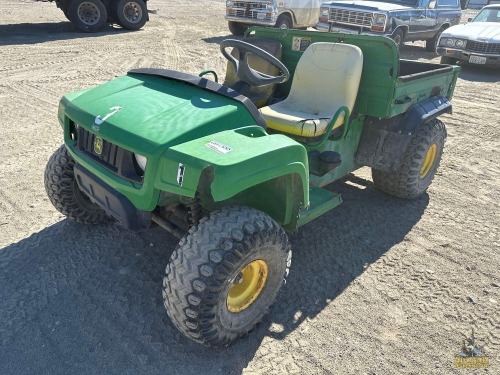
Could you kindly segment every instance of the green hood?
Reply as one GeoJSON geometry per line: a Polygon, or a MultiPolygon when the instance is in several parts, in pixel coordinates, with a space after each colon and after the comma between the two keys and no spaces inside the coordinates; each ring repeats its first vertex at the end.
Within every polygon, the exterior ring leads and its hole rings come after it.
{"type": "Polygon", "coordinates": [[[256,124],[256,121],[244,104],[234,99],[186,82],[151,75],[137,74],[130,74],[115,79],[99,86],[80,92],[67,95],[63,100],[67,116],[79,125],[121,147],[145,155],[158,155],[171,146],[225,130],[233,129],[256,124]]]}

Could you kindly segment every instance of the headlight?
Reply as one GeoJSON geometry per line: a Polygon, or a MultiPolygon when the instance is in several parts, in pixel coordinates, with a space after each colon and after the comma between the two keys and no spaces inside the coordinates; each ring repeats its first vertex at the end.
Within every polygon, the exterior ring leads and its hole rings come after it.
{"type": "Polygon", "coordinates": [[[266,10],[271,11],[271,12],[276,10],[277,12],[278,5],[277,7],[277,3],[273,1],[273,2],[266,4],[266,10]]]}
{"type": "Polygon", "coordinates": [[[141,155],[135,154],[134,155],[135,159],[138,165],[141,169],[143,171],[145,171],[147,163],[147,158],[141,155]]]}
{"type": "Polygon", "coordinates": [[[384,14],[375,14],[373,19],[375,24],[385,24],[386,19],[386,15],[384,14]]]}
{"type": "Polygon", "coordinates": [[[439,45],[442,46],[460,48],[458,49],[462,49],[464,48],[466,44],[466,40],[460,39],[451,38],[447,37],[442,37],[439,41],[439,45]]]}
{"type": "Polygon", "coordinates": [[[233,5],[233,1],[231,0],[227,0],[226,3],[226,7],[228,8],[232,8],[233,5]]]}
{"type": "Polygon", "coordinates": [[[329,14],[329,8],[320,8],[320,16],[328,16],[329,14]]]}

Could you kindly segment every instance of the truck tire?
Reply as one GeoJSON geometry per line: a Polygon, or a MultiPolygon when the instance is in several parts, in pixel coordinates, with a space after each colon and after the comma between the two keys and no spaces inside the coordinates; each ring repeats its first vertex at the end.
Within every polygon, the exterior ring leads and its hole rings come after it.
{"type": "Polygon", "coordinates": [[[116,22],[122,27],[126,29],[133,30],[137,30],[143,27],[147,21],[148,17],[147,6],[143,0],[118,0],[113,6],[112,4],[114,14],[113,15],[116,22]]]}
{"type": "Polygon", "coordinates": [[[443,151],[446,138],[446,129],[444,124],[439,120],[435,119],[423,125],[416,133],[406,151],[399,171],[393,173],[372,169],[372,177],[375,186],[382,191],[392,196],[405,199],[414,199],[420,196],[425,192],[432,181],[439,166],[443,151]]]}
{"type": "Polygon", "coordinates": [[[108,14],[107,16],[107,11],[103,3],[99,0],[72,0],[68,6],[67,16],[72,23],[79,29],[85,32],[96,32],[103,28],[107,22],[108,14]]]}
{"type": "Polygon", "coordinates": [[[163,297],[166,310],[174,325],[186,336],[196,342],[209,346],[220,347],[228,345],[254,328],[267,312],[283,283],[291,262],[291,251],[286,233],[274,220],[264,213],[254,209],[245,207],[228,207],[211,213],[209,217],[203,218],[197,226],[191,228],[188,233],[180,242],[170,259],[163,282],[163,297]]]}
{"type": "Polygon", "coordinates": [[[440,63],[443,64],[452,64],[456,63],[457,60],[453,58],[446,56],[441,56],[440,63]]]}
{"type": "Polygon", "coordinates": [[[47,164],[44,177],[45,188],[50,201],[58,211],[67,217],[80,223],[89,224],[95,224],[107,222],[109,218],[103,210],[94,204],[80,191],[74,175],[74,161],[63,144],[59,149],[54,152],[47,164]]]}
{"type": "Polygon", "coordinates": [[[425,47],[426,51],[432,52],[436,52],[437,43],[441,33],[446,29],[442,28],[434,35],[434,37],[425,41],[425,47]]]}
{"type": "Polygon", "coordinates": [[[294,26],[293,25],[291,18],[287,14],[283,14],[279,16],[276,22],[275,27],[281,29],[290,29],[294,26]]]}
{"type": "Polygon", "coordinates": [[[228,27],[230,31],[233,35],[239,36],[243,35],[246,30],[249,27],[246,25],[238,22],[230,21],[228,23],[228,27]]]}
{"type": "Polygon", "coordinates": [[[399,49],[402,44],[403,46],[404,40],[404,34],[402,30],[401,29],[397,29],[391,36],[391,39],[393,39],[398,49],[399,49]]]}

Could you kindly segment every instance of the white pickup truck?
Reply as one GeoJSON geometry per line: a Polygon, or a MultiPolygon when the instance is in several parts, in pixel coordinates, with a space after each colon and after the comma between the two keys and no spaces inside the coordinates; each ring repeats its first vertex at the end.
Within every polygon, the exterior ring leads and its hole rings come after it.
{"type": "Polygon", "coordinates": [[[318,20],[321,0],[227,0],[226,5],[226,18],[230,32],[234,35],[242,35],[249,26],[254,25],[269,26],[284,29],[299,28],[306,28],[315,25],[318,20]]]}

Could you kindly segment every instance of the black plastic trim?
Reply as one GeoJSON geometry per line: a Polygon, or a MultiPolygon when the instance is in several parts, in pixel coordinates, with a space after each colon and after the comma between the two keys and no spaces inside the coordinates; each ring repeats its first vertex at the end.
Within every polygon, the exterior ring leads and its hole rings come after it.
{"type": "Polygon", "coordinates": [[[74,174],[79,187],[82,192],[88,196],[91,201],[106,211],[107,214],[118,221],[127,228],[133,231],[141,231],[149,228],[151,224],[151,212],[138,210],[124,195],[115,190],[89,171],[77,163],[74,168],[74,174]]]}

